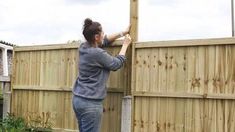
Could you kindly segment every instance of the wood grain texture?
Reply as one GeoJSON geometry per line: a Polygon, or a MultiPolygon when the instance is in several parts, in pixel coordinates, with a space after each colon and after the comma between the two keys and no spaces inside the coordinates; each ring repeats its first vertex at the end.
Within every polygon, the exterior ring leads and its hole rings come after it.
{"type": "Polygon", "coordinates": [[[133,130],[135,132],[155,131],[160,132],[195,132],[204,131],[211,132],[234,131],[234,120],[235,116],[232,110],[234,106],[235,100],[234,87],[235,89],[235,65],[234,67],[235,61],[235,38],[222,38],[220,39],[189,40],[150,42],[140,42],[136,43],[135,52],[135,58],[136,65],[133,67],[136,74],[134,81],[132,92],[134,105],[133,130]]]}
{"type": "MultiPolygon", "coordinates": [[[[72,95],[72,88],[78,74],[78,67],[77,65],[79,61],[78,57],[78,44],[66,44],[64,45],[35,46],[25,47],[16,47],[14,51],[13,69],[12,90],[12,103],[11,112],[18,116],[22,116],[27,119],[36,116],[42,116],[46,114],[50,114],[50,121],[53,125],[52,127],[59,130],[77,130],[77,122],[71,105],[72,95]]],[[[129,65],[124,65],[124,67],[118,71],[111,73],[107,86],[108,95],[104,102],[104,116],[101,131],[106,132],[113,130],[117,132],[121,130],[121,104],[123,95],[125,90],[128,90],[128,85],[126,73],[128,69],[131,69],[129,65]]],[[[105,48],[109,53],[115,56],[120,50],[120,42],[117,42],[117,45],[105,48]]]]}

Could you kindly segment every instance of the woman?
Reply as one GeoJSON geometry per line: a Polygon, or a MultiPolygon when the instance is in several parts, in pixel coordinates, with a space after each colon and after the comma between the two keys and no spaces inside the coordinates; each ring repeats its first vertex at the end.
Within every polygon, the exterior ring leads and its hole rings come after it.
{"type": "Polygon", "coordinates": [[[131,42],[131,37],[130,39],[129,34],[130,26],[124,32],[118,33],[108,36],[104,36],[104,32],[103,32],[101,24],[97,22],[93,22],[91,19],[87,18],[84,22],[83,29],[83,34],[87,42],[82,43],[79,49],[79,75],[75,83],[73,90],[73,108],[77,118],[80,132],[99,132],[101,124],[101,120],[103,111],[102,101],[106,96],[106,87],[105,87],[110,71],[116,71],[122,67],[126,59],[125,55],[128,48],[131,42]],[[121,49],[119,53],[116,57],[111,56],[104,50],[100,47],[108,46],[115,40],[125,35],[126,35],[121,49]]]}

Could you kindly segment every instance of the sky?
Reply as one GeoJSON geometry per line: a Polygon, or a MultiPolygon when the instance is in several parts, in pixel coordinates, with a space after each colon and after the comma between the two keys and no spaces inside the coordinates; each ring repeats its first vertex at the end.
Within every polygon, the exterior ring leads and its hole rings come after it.
{"type": "MultiPolygon", "coordinates": [[[[92,20],[100,22],[106,35],[122,31],[129,25],[130,9],[130,0],[36,0],[0,0],[0,39],[17,45],[36,45],[51,44],[66,43],[70,41],[77,40],[85,41],[82,35],[82,27],[85,18],[91,18],[92,20]]],[[[168,40],[191,39],[212,38],[231,37],[231,0],[139,0],[139,41],[157,41],[168,40]]]]}

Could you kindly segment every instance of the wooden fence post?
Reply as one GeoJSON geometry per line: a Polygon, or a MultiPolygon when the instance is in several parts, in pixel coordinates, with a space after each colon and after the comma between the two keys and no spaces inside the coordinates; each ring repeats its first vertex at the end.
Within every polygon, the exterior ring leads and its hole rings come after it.
{"type": "Polygon", "coordinates": [[[128,88],[125,92],[126,97],[123,97],[122,104],[122,109],[121,132],[130,132],[132,131],[133,109],[132,111],[133,106],[132,101],[133,103],[133,96],[129,96],[132,95],[132,91],[134,87],[134,83],[133,83],[135,79],[134,80],[135,74],[135,69],[134,65],[135,61],[135,42],[138,41],[138,0],[130,0],[130,22],[131,26],[130,35],[132,39],[133,44],[132,42],[131,48],[128,51],[128,55],[130,58],[128,62],[128,65],[131,65],[131,69],[128,70],[128,88]]]}

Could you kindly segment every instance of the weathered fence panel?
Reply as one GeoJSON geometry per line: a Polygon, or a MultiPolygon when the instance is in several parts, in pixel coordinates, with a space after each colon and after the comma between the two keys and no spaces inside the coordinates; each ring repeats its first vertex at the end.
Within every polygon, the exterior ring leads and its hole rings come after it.
{"type": "MultiPolygon", "coordinates": [[[[76,121],[71,102],[72,96],[72,92],[71,92],[73,84],[77,76],[78,70],[78,50],[79,44],[64,44],[62,45],[36,46],[24,47],[17,47],[14,49],[14,53],[12,85],[13,90],[12,97],[12,107],[11,112],[19,116],[25,117],[28,121],[39,116],[47,121],[47,118],[54,128],[66,131],[68,129],[73,130],[77,129],[76,121]]],[[[127,77],[130,69],[127,64],[122,69],[116,72],[112,72],[108,81],[107,87],[108,89],[108,95],[104,102],[104,111],[102,131],[105,132],[109,132],[110,130],[119,132],[121,128],[121,102],[125,91],[128,91],[128,82],[127,77]]],[[[117,46],[108,47],[107,49],[112,55],[118,54],[121,45],[117,44],[117,46]]]]}
{"type": "Polygon", "coordinates": [[[164,132],[171,132],[175,131],[180,132],[200,132],[204,131],[209,132],[231,132],[235,131],[234,119],[235,119],[235,70],[235,38],[226,38],[224,39],[190,40],[181,41],[153,42],[137,43],[135,46],[133,65],[134,69],[133,71],[135,76],[133,77],[132,82],[134,83],[132,91],[133,97],[133,132],[151,132],[155,131],[164,132]]]}

